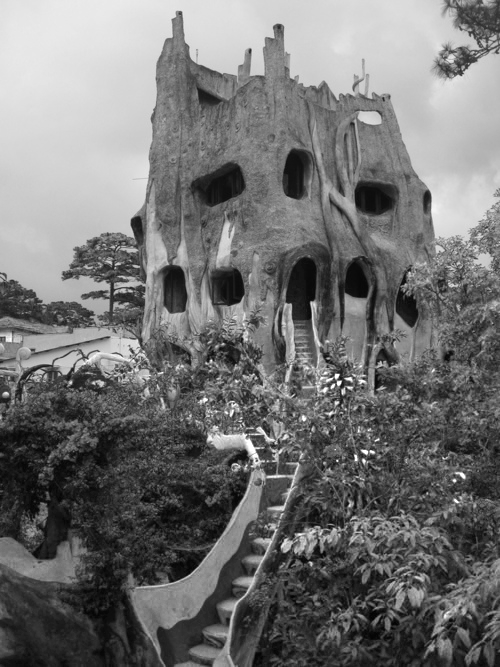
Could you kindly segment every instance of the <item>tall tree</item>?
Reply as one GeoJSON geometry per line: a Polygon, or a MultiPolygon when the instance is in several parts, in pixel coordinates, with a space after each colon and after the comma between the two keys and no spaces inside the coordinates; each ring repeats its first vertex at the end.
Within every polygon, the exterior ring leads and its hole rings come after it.
{"type": "Polygon", "coordinates": [[[465,45],[456,47],[449,43],[443,45],[434,63],[434,71],[441,78],[450,79],[463,75],[470,66],[488,54],[500,52],[500,0],[444,0],[443,7],[443,13],[452,16],[454,27],[465,33],[476,41],[476,48],[465,45]]]}
{"type": "Polygon", "coordinates": [[[74,247],[74,257],[68,270],[62,272],[62,280],[84,277],[88,277],[98,283],[106,283],[108,288],[89,292],[82,295],[82,299],[106,299],[108,303],[108,320],[111,324],[114,319],[115,304],[131,304],[135,307],[138,296],[141,292],[141,284],[139,257],[134,239],[122,233],[104,233],[99,236],[90,239],[82,246],[74,247]]]}

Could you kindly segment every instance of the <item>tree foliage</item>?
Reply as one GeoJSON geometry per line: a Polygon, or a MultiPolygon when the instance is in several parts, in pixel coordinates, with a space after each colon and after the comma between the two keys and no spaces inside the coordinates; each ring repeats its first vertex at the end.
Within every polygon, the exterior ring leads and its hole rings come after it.
{"type": "Polygon", "coordinates": [[[95,325],[95,316],[94,312],[86,308],[77,302],[70,302],[57,301],[48,303],[44,308],[43,317],[43,323],[58,325],[65,325],[71,327],[90,327],[95,325]]]}
{"type": "Polygon", "coordinates": [[[43,315],[42,300],[37,297],[35,291],[25,288],[17,281],[12,279],[8,280],[0,281],[0,317],[8,316],[23,319],[30,319],[40,321],[43,315]]]}
{"type": "Polygon", "coordinates": [[[497,237],[499,222],[497,203],[471,233],[468,242],[458,237],[440,241],[441,249],[432,264],[414,268],[407,288],[439,318],[435,323],[447,356],[430,352],[413,364],[378,369],[379,390],[372,396],[362,390],[364,379],[343,353],[342,345],[332,348],[312,408],[300,416],[300,450],[308,459],[312,472],[303,485],[294,521],[281,547],[283,557],[273,586],[279,591],[262,648],[261,665],[297,666],[307,664],[349,667],[374,665],[428,667],[448,666],[497,665],[500,646],[500,459],[499,360],[497,305],[498,299],[497,237]],[[478,261],[478,254],[491,252],[489,268],[478,261]]]}
{"type": "Polygon", "coordinates": [[[113,324],[116,304],[120,304],[124,307],[143,307],[144,301],[144,290],[141,284],[139,257],[134,239],[122,233],[104,233],[99,236],[91,238],[82,246],[74,247],[74,256],[69,268],[62,273],[62,280],[75,279],[86,276],[98,283],[107,283],[107,289],[96,290],[81,295],[83,299],[104,299],[108,301],[107,322],[113,324]]]}
{"type": "MultiPolygon", "coordinates": [[[[500,318],[500,202],[496,202],[477,226],[470,231],[468,241],[458,236],[437,240],[438,253],[432,263],[416,267],[408,276],[407,287],[431,312],[434,328],[438,333],[439,341],[445,353],[453,354],[456,360],[467,363],[473,369],[486,369],[497,364],[500,347],[498,340],[500,318]],[[482,261],[486,255],[488,266],[482,261]]],[[[500,190],[494,196],[500,197],[500,190]]]]}
{"type": "Polygon", "coordinates": [[[0,425],[0,451],[10,466],[0,469],[0,487],[4,489],[0,518],[13,534],[21,511],[34,514],[47,493],[69,503],[75,527],[90,549],[81,578],[89,608],[100,611],[119,599],[130,571],[140,583],[156,583],[164,572],[182,576],[195,561],[186,559],[187,552],[203,554],[225,525],[245,480],[234,476],[219,457],[205,450],[204,433],[212,425],[225,431],[263,428],[277,455],[302,456],[310,472],[301,482],[292,521],[285,527],[278,567],[258,594],[275,596],[257,664],[264,666],[362,667],[372,665],[424,667],[496,666],[500,647],[500,389],[498,207],[496,203],[466,240],[457,237],[440,241],[440,250],[429,266],[416,266],[407,277],[407,289],[430,311],[444,353],[430,351],[414,363],[377,368],[378,389],[373,396],[366,389],[366,378],[345,354],[345,340],[324,345],[324,368],[295,373],[292,387],[283,386],[284,368],[268,377],[261,367],[261,352],[248,334],[261,323],[257,312],[243,325],[233,320],[208,325],[193,341],[174,341],[165,330],[149,343],[149,358],[137,361],[151,372],[147,399],[134,384],[107,382],[35,390],[27,404],[15,406],[0,425]],[[314,400],[306,400],[300,390],[310,374],[317,384],[314,400]],[[478,260],[488,253],[489,266],[478,260]]]}
{"type": "Polygon", "coordinates": [[[500,429],[497,388],[477,382],[465,364],[443,362],[431,353],[410,367],[379,368],[379,380],[383,387],[373,397],[363,390],[363,379],[339,349],[333,352],[329,365],[322,373],[313,407],[298,417],[300,451],[308,459],[312,474],[304,481],[292,528],[282,544],[282,559],[275,582],[278,593],[260,664],[296,666],[310,664],[321,666],[406,665],[422,666],[487,664],[492,651],[496,652],[498,627],[491,621],[498,612],[499,582],[492,577],[500,569],[500,464],[497,445],[500,429]]]}
{"type": "Polygon", "coordinates": [[[498,54],[500,50],[500,0],[444,0],[443,7],[443,12],[451,15],[455,28],[465,33],[477,43],[475,47],[464,45],[456,47],[449,43],[443,45],[434,63],[434,71],[439,77],[450,79],[461,76],[475,63],[488,54],[498,54]]]}
{"type": "Polygon", "coordinates": [[[8,316],[19,319],[25,319],[51,325],[64,325],[74,327],[85,327],[94,325],[94,313],[77,302],[69,302],[57,301],[46,304],[39,298],[34,290],[22,286],[18,281],[8,280],[6,274],[0,274],[6,277],[0,283],[0,317],[8,316]]]}

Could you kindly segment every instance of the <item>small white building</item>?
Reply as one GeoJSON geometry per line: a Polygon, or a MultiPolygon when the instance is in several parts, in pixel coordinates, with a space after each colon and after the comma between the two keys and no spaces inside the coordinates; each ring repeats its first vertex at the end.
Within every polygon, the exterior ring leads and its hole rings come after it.
{"type": "MultiPolygon", "coordinates": [[[[65,329],[65,332],[51,333],[23,333],[20,340],[5,346],[5,352],[0,355],[0,368],[15,370],[16,351],[21,347],[28,347],[31,352],[30,358],[22,363],[24,370],[42,364],[53,365],[55,369],[65,376],[75,364],[83,363],[83,354],[86,358],[92,352],[118,353],[127,359],[140,349],[138,342],[135,338],[129,338],[106,328],[94,327],[69,329],[65,327],[58,327],[57,329],[65,329]]],[[[106,367],[106,360],[101,364],[106,367]]],[[[109,361],[110,366],[114,365],[109,361]]]]}
{"type": "Polygon", "coordinates": [[[24,336],[38,334],[44,334],[65,333],[73,331],[69,326],[54,326],[8,316],[0,317],[0,343],[15,343],[22,344],[24,336]]]}

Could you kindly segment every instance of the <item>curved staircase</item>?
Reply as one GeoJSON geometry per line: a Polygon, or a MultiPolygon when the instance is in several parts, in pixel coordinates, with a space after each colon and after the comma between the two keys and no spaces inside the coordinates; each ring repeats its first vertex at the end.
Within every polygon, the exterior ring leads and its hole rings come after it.
{"type": "MultiPolygon", "coordinates": [[[[272,546],[274,533],[278,526],[292,485],[297,464],[283,463],[265,459],[270,450],[259,447],[263,470],[254,470],[251,474],[246,494],[235,511],[224,533],[211,551],[197,569],[185,579],[165,585],[138,587],[133,590],[132,597],[138,615],[155,645],[165,667],[198,667],[203,664],[218,667],[235,667],[231,657],[233,640],[238,624],[231,620],[239,603],[255,585],[257,575],[272,546]],[[254,522],[265,515],[265,536],[250,538],[250,531],[254,522]]],[[[256,440],[262,436],[251,434],[252,440],[256,440]]]]}

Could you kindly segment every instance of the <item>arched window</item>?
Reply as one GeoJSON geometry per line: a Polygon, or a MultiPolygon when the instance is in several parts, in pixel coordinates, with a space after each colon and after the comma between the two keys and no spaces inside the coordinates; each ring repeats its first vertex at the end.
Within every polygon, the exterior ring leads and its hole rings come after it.
{"type": "Polygon", "coordinates": [[[286,302],[292,304],[292,316],[294,320],[311,320],[311,309],[310,302],[316,299],[317,268],[315,262],[311,259],[306,257],[299,260],[292,269],[288,283],[286,295],[286,302]]]}
{"type": "Polygon", "coordinates": [[[187,299],[187,295],[184,272],[182,268],[177,266],[171,266],[166,269],[164,276],[164,305],[169,313],[180,313],[186,311],[187,299]]]}
{"type": "Polygon", "coordinates": [[[369,284],[367,278],[360,262],[355,260],[349,266],[346,273],[345,284],[345,293],[356,298],[367,298],[369,291],[369,284]]]}
{"type": "Polygon", "coordinates": [[[139,216],[135,216],[131,221],[131,225],[134,236],[136,241],[138,245],[144,245],[144,235],[142,222],[142,218],[139,216]]]}
{"type": "Polygon", "coordinates": [[[311,160],[308,154],[304,151],[292,150],[289,154],[286,161],[282,179],[284,192],[289,198],[299,199],[303,198],[307,193],[308,186],[311,180],[312,171],[311,160]]]}
{"type": "Polygon", "coordinates": [[[401,282],[396,299],[396,312],[407,325],[412,328],[414,327],[418,319],[419,314],[416,301],[413,295],[409,295],[404,292],[403,288],[406,283],[407,273],[406,272],[401,282]]]}
{"type": "Polygon", "coordinates": [[[432,198],[430,191],[428,190],[424,193],[423,198],[423,209],[425,214],[431,214],[432,198]]]}
{"type": "Polygon", "coordinates": [[[200,194],[208,206],[214,206],[237,196],[243,192],[245,188],[245,184],[242,172],[239,166],[233,163],[226,165],[212,174],[199,179],[193,184],[200,194]]]}
{"type": "Polygon", "coordinates": [[[357,209],[363,213],[374,215],[380,215],[392,209],[394,203],[391,194],[377,186],[363,184],[365,185],[360,185],[356,188],[355,199],[357,209]]]}
{"type": "Polygon", "coordinates": [[[214,305],[222,305],[229,306],[234,305],[240,302],[244,295],[244,284],[241,274],[238,270],[233,268],[214,271],[212,274],[212,301],[214,305]]]}
{"type": "Polygon", "coordinates": [[[197,88],[198,95],[198,99],[201,106],[205,105],[206,106],[215,106],[219,104],[222,100],[210,93],[200,88],[197,88]]]}

